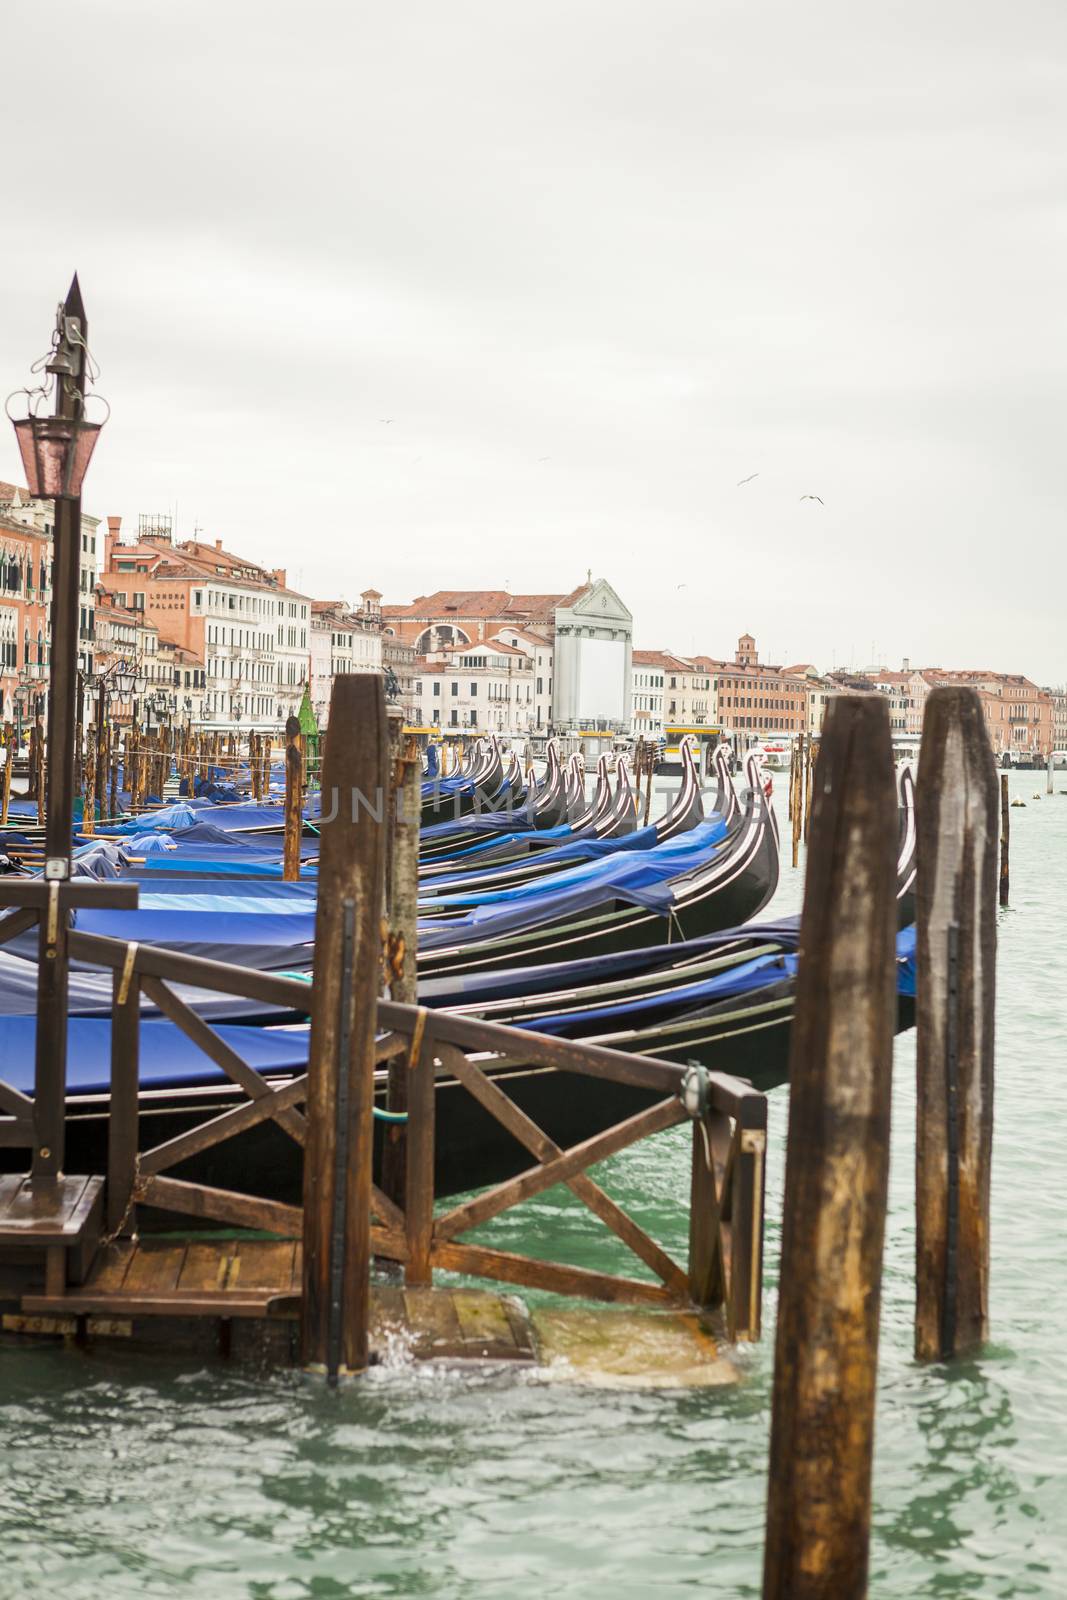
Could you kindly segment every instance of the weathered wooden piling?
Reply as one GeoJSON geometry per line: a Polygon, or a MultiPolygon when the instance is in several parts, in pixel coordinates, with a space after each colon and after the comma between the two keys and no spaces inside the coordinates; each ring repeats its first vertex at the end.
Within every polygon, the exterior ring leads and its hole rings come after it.
{"type": "Polygon", "coordinates": [[[38,823],[45,822],[46,806],[46,765],[44,727],[42,715],[41,700],[37,697],[32,737],[34,747],[33,766],[33,792],[35,797],[38,823]]]}
{"type": "Polygon", "coordinates": [[[86,745],[83,766],[84,781],[81,830],[86,835],[93,835],[95,827],[96,761],[96,736],[94,728],[90,725],[86,734],[86,745]]]}
{"type": "Polygon", "coordinates": [[[920,1359],[942,1359],[980,1346],[988,1332],[989,1219],[993,1116],[995,999],[997,787],[995,766],[977,693],[966,687],[933,689],[926,704],[916,799],[917,855],[917,1040],[916,1279],[915,1350],[920,1359]]]}
{"type": "MultiPolygon", "coordinates": [[[[389,930],[387,978],[391,1000],[406,1004],[417,1004],[417,924],[418,860],[421,802],[421,765],[415,738],[403,734],[402,717],[390,729],[391,790],[390,805],[392,832],[387,899],[387,914],[389,930]]],[[[387,1127],[383,1151],[382,1191],[400,1206],[405,1202],[406,1128],[399,1121],[387,1127]]],[[[386,1111],[395,1116],[404,1116],[408,1108],[411,1060],[393,1057],[388,1068],[386,1111]]]]}
{"type": "Polygon", "coordinates": [[[883,696],[840,697],[829,706],[818,759],[790,1055],[790,1108],[774,1387],[764,1584],[764,1600],[851,1600],[866,1593],[871,1471],[883,1241],[888,1172],[892,1046],[895,1008],[895,870],[897,811],[888,710],[883,696]]]}
{"type": "Polygon", "coordinates": [[[1002,907],[1008,906],[1010,885],[1009,852],[1010,836],[1010,803],[1007,773],[1002,773],[1000,777],[1000,856],[999,879],[999,902],[1002,907]]]}
{"type": "Polygon", "coordinates": [[[9,722],[4,723],[5,762],[2,783],[2,798],[0,798],[0,822],[7,826],[14,764],[17,752],[14,726],[9,722]]]}
{"type": "Polygon", "coordinates": [[[387,783],[387,714],[379,676],[364,673],[334,679],[329,722],[346,736],[330,740],[324,773],[324,813],[320,849],[304,1171],[303,1239],[302,1360],[306,1368],[325,1374],[330,1381],[365,1370],[368,1359],[370,1228],[374,1055],[384,861],[384,796],[387,783]],[[336,798],[336,815],[326,820],[336,798]]]}
{"type": "Polygon", "coordinates": [[[797,868],[799,861],[799,850],[803,827],[804,801],[804,770],[805,766],[804,735],[801,731],[794,746],[792,768],[792,794],[790,812],[792,823],[792,867],[797,868]]]}
{"type": "Polygon", "coordinates": [[[283,875],[285,881],[299,880],[300,866],[300,843],[302,832],[302,765],[299,722],[295,716],[290,716],[286,722],[285,787],[283,875]]]}
{"type": "Polygon", "coordinates": [[[1051,751],[1047,760],[1047,767],[1046,771],[1047,779],[1047,786],[1046,791],[1049,796],[1054,793],[1054,763],[1051,751]]]}

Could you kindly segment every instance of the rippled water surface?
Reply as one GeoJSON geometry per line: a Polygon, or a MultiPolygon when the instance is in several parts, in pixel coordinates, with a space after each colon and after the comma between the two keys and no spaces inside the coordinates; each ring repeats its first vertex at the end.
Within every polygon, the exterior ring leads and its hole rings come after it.
{"type": "MultiPolygon", "coordinates": [[[[263,1600],[350,1596],[666,1595],[700,1591],[728,1597],[759,1594],[786,1101],[781,1089],[771,1094],[767,1324],[763,1345],[745,1354],[746,1380],[736,1389],[664,1395],[544,1386],[510,1373],[477,1378],[402,1366],[376,1371],[356,1389],[334,1396],[296,1377],[107,1353],[0,1350],[0,1595],[253,1597],[263,1600]]],[[[1062,1352],[1067,1314],[1067,1108],[1062,916],[1067,899],[1067,796],[1045,797],[1043,774],[1011,776],[1028,809],[1013,811],[1013,907],[1001,920],[992,1298],[994,1341],[979,1361],[922,1369],[911,1361],[912,1270],[913,1038],[897,1041],[892,1170],[882,1329],[871,1586],[873,1596],[1049,1597],[1067,1594],[1067,1410],[1062,1352]]],[[[689,1168],[684,1134],[676,1130],[601,1168],[603,1179],[665,1243],[683,1249],[689,1168]]],[[[620,1262],[592,1217],[545,1196],[501,1222],[509,1244],[611,1267],[620,1262]]],[[[798,875],[785,868],[778,909],[799,904],[798,875]]]]}

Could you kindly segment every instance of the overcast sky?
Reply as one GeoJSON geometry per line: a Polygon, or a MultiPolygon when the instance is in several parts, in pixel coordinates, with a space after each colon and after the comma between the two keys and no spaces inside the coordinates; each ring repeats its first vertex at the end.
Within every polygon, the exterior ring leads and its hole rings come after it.
{"type": "MultiPolygon", "coordinates": [[[[47,345],[54,303],[78,268],[112,419],[91,470],[84,503],[95,514],[177,511],[178,534],[218,537],[318,596],[354,596],[371,584],[399,602],[442,586],[568,591],[591,569],[611,581],[633,612],[638,645],[725,654],[748,628],[771,659],[995,666],[1055,683],[1067,678],[1064,397],[1067,261],[1067,9],[1062,0],[906,0],[873,8],[847,0],[396,0],[391,4],[231,0],[54,0],[3,9],[6,242],[0,257],[0,359],[6,393],[47,345]]],[[[0,436],[0,479],[18,476],[13,435],[0,436]]]]}

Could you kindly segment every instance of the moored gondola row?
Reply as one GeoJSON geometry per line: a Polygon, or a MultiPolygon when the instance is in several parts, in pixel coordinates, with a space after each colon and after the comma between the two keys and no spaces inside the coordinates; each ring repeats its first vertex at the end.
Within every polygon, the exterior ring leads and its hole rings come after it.
{"type": "MultiPolygon", "coordinates": [[[[740,799],[724,747],[713,756],[713,781],[703,789],[690,742],[682,743],[679,786],[660,816],[642,827],[629,762],[601,757],[590,785],[580,755],[563,760],[553,739],[539,780],[494,738],[484,738],[448,764],[434,745],[424,756],[417,888],[419,1001],[428,1007],[739,1074],[762,1087],[784,1079],[797,966],[798,919],[755,922],[775,894],[779,871],[779,835],[758,759],[748,758],[740,799]]],[[[264,799],[252,799],[250,777],[232,772],[226,796],[193,795],[126,820],[78,846],[74,873],[138,883],[138,909],[75,912],[76,930],[313,980],[318,840],[342,803],[358,808],[366,798],[310,792],[305,799],[298,879],[283,881],[283,771],[278,769],[264,799]]],[[[142,1112],[164,1138],[218,1112],[234,1091],[221,1072],[143,997],[142,1112]]],[[[111,983],[89,969],[72,971],[69,1100],[72,1140],[88,1165],[106,1126],[111,983]]],[[[306,1015],[192,990],[182,996],[270,1080],[306,1070],[309,1030],[306,1015]]],[[[562,1144],[587,1136],[643,1103],[640,1091],[521,1069],[508,1066],[509,1092],[562,1144]]],[[[522,1157],[445,1077],[439,1087],[438,1175],[447,1187],[468,1187],[509,1172],[522,1157]]],[[[18,1050],[33,1008],[35,944],[24,934],[0,952],[0,1024],[5,1048],[15,1089],[32,1088],[29,1054],[18,1050]]],[[[899,1023],[913,1020],[912,902],[915,842],[911,775],[900,779],[899,909],[899,1023]]],[[[292,1195],[298,1182],[298,1154],[273,1128],[260,1128],[242,1144],[247,1180],[262,1193],[292,1195]]]]}

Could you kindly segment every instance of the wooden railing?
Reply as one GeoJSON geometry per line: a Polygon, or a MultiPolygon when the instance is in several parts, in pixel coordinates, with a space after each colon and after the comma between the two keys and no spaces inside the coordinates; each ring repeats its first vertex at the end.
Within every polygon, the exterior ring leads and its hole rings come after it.
{"type": "MultiPolygon", "coordinates": [[[[760,1335],[766,1100],[748,1084],[720,1073],[698,1073],[687,1082],[685,1066],[380,1000],[375,1059],[405,1063],[409,1079],[402,1203],[372,1188],[372,1243],[375,1255],[401,1262],[408,1285],[427,1284],[436,1267],[581,1297],[658,1306],[690,1305],[722,1312],[730,1337],[756,1339],[760,1335]],[[464,1242],[468,1231],[562,1182],[619,1238],[659,1281],[618,1276],[464,1242]],[[688,1261],[676,1261],[589,1176],[589,1168],[644,1138],[693,1120],[688,1261]],[[461,1085],[533,1158],[528,1169],[444,1211],[435,1210],[434,1157],[437,1085],[444,1078],[461,1085]],[[654,1103],[567,1150],[558,1146],[507,1093],[509,1068],[545,1068],[649,1091],[654,1103]],[[687,1110],[684,1091],[696,1085],[701,1103],[687,1110]]],[[[306,1012],[312,995],[302,981],[74,930],[69,934],[71,957],[113,971],[113,1000],[106,1206],[109,1233],[129,1228],[136,1204],[228,1224],[300,1235],[301,1207],[174,1177],[172,1168],[270,1119],[301,1147],[305,1139],[306,1073],[273,1085],[239,1055],[172,987],[179,983],[306,1012]],[[216,1064],[245,1097],[239,1103],[157,1145],[141,1149],[139,1134],[139,1028],[142,993],[216,1064]]],[[[3,1087],[0,1104],[23,1129],[29,1102],[3,1087]]]]}

